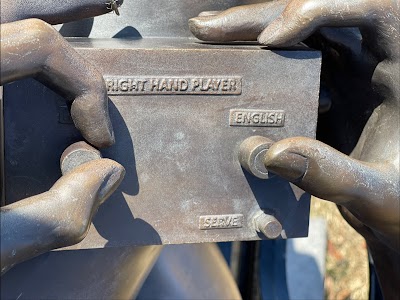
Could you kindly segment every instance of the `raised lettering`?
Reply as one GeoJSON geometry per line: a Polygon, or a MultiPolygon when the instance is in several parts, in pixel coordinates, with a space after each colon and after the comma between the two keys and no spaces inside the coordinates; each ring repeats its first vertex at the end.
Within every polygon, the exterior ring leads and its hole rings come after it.
{"type": "Polygon", "coordinates": [[[188,80],[186,79],[179,79],[179,83],[180,91],[187,91],[189,85],[188,84],[188,80]]]}
{"type": "Polygon", "coordinates": [[[283,124],[285,115],[283,114],[285,113],[277,113],[276,122],[280,124],[283,124]]]}
{"type": "Polygon", "coordinates": [[[218,91],[221,83],[221,79],[214,79],[213,88],[214,91],[218,91]]]}
{"type": "Polygon", "coordinates": [[[128,81],[126,80],[119,80],[118,83],[118,87],[120,91],[127,91],[128,89],[128,81]]]}
{"type": "Polygon", "coordinates": [[[207,218],[205,218],[204,222],[204,226],[208,228],[210,227],[211,223],[211,221],[209,217],[207,218]]]}
{"type": "Polygon", "coordinates": [[[228,84],[228,80],[224,79],[222,81],[222,91],[228,91],[228,87],[229,89],[228,84]]]}
{"type": "Polygon", "coordinates": [[[200,83],[199,80],[195,79],[192,79],[192,91],[196,91],[196,89],[200,87],[200,83]]]}
{"type": "Polygon", "coordinates": [[[212,229],[222,229],[237,228],[241,228],[243,225],[243,220],[244,218],[242,214],[233,214],[231,215],[218,215],[204,216],[200,216],[199,221],[199,228],[203,230],[212,229]]]}
{"type": "Polygon", "coordinates": [[[137,90],[143,92],[145,89],[145,85],[147,82],[147,80],[142,80],[144,81],[138,81],[138,87],[140,88],[137,90]]]}
{"type": "Polygon", "coordinates": [[[245,123],[249,124],[251,121],[251,113],[249,112],[245,113],[243,113],[243,123],[245,123]]]}
{"type": "Polygon", "coordinates": [[[166,79],[162,79],[160,82],[158,89],[158,91],[168,91],[167,83],[166,79]]]}
{"type": "Polygon", "coordinates": [[[232,227],[237,227],[238,225],[239,220],[237,216],[236,216],[232,218],[232,227]]]}
{"type": "Polygon", "coordinates": [[[230,90],[232,91],[236,91],[236,80],[232,79],[228,80],[230,81],[230,90]]]}
{"type": "Polygon", "coordinates": [[[230,126],[268,127],[283,127],[285,119],[285,112],[281,110],[263,110],[253,109],[255,110],[249,109],[232,109],[230,111],[229,122],[230,126]]]}
{"type": "Polygon", "coordinates": [[[236,123],[242,123],[243,121],[243,113],[239,112],[237,112],[236,115],[236,120],[235,118],[236,123]]]}
{"type": "Polygon", "coordinates": [[[252,113],[252,121],[256,124],[258,124],[260,120],[260,114],[258,113],[252,113]]]}
{"type": "Polygon", "coordinates": [[[137,78],[129,76],[105,76],[108,93],[110,95],[142,95],[161,94],[182,95],[186,94],[199,95],[241,95],[242,78],[238,77],[197,77],[193,78],[183,77],[165,77],[143,78],[137,78]]]}
{"type": "Polygon", "coordinates": [[[160,81],[156,79],[152,79],[151,82],[151,90],[152,92],[157,91],[158,91],[159,82],[160,81]]]}

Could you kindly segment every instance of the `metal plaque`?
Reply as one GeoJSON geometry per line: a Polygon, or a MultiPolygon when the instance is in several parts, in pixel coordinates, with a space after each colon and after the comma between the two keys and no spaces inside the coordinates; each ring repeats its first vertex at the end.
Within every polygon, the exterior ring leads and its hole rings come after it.
{"type": "MultiPolygon", "coordinates": [[[[103,155],[119,162],[126,168],[126,176],[119,189],[100,208],[86,238],[74,248],[94,248],[136,245],[190,243],[263,239],[263,235],[254,228],[253,217],[260,209],[276,217],[283,226],[282,238],[307,236],[308,228],[310,196],[277,176],[264,180],[256,178],[242,169],[238,159],[239,145],[247,138],[254,135],[265,136],[275,141],[294,136],[315,137],[318,103],[321,58],[319,52],[303,50],[270,51],[254,45],[210,45],[187,39],[167,39],[147,38],[138,40],[98,39],[74,39],[70,41],[81,55],[94,63],[103,74],[109,91],[111,116],[115,132],[116,145],[102,151],[103,155]]],[[[4,86],[5,172],[6,201],[10,203],[47,190],[60,176],[59,158],[64,149],[71,144],[82,139],[68,115],[68,106],[63,99],[33,79],[28,79],[4,86]]]]}

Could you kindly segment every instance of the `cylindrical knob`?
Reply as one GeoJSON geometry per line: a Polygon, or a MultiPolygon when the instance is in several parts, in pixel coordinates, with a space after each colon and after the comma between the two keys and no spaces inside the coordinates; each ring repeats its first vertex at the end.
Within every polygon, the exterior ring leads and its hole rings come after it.
{"type": "Polygon", "coordinates": [[[262,179],[268,179],[270,176],[264,164],[264,158],[268,150],[274,142],[268,138],[261,136],[252,136],[243,141],[239,149],[239,160],[243,168],[255,176],[262,179]]]}
{"type": "Polygon", "coordinates": [[[81,141],[73,144],[64,150],[63,154],[61,156],[60,161],[60,165],[63,176],[76,167],[85,163],[93,160],[102,158],[100,151],[89,145],[85,142],[81,141]]]}
{"type": "Polygon", "coordinates": [[[254,217],[254,221],[255,227],[257,232],[262,232],[267,238],[271,239],[275,239],[280,236],[280,235],[282,231],[282,226],[281,224],[274,216],[263,213],[265,212],[261,212],[254,217]]]}

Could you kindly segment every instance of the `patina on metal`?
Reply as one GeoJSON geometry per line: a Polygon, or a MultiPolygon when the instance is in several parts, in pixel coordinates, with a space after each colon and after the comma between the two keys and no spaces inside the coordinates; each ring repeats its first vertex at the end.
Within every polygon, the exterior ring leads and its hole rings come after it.
{"type": "MultiPolygon", "coordinates": [[[[266,236],[254,228],[252,217],[255,212],[261,209],[276,217],[283,226],[283,238],[306,236],[308,231],[309,197],[280,177],[260,180],[242,169],[238,156],[240,144],[250,136],[260,135],[277,141],[288,137],[301,136],[314,137],[317,117],[320,68],[320,53],[306,49],[269,51],[254,45],[208,45],[185,39],[146,38],[137,40],[72,39],[71,43],[79,54],[96,66],[104,76],[110,100],[110,114],[118,143],[102,152],[103,156],[113,159],[125,166],[127,174],[119,190],[101,207],[87,236],[75,249],[139,245],[189,243],[262,239],[266,236]],[[212,216],[218,224],[207,230],[199,228],[199,222],[205,216],[212,216]],[[242,226],[238,227],[232,215],[243,215],[242,226]]],[[[6,147],[12,148],[15,138],[27,141],[15,155],[6,156],[7,202],[19,198],[17,186],[23,184],[19,178],[24,178],[24,192],[35,194],[37,190],[46,188],[49,179],[58,175],[58,166],[54,164],[64,145],[82,139],[78,131],[61,116],[65,111],[66,103],[61,97],[46,90],[38,83],[28,80],[5,86],[5,99],[17,94],[20,99],[31,98],[22,112],[10,101],[5,102],[5,125],[11,116],[18,121],[15,128],[6,126],[6,147]],[[27,164],[45,166],[46,176],[34,168],[22,167],[27,164]],[[18,128],[26,127],[28,119],[32,129],[28,136],[18,128]],[[45,120],[34,115],[38,111],[52,117],[45,120]],[[26,160],[32,150],[42,155],[26,160]],[[17,167],[11,164],[14,159],[20,162],[17,167]],[[42,136],[43,129],[47,131],[48,138],[42,136]],[[52,144],[51,151],[42,145],[52,144]],[[49,101],[58,105],[48,106],[49,101]]]]}
{"type": "MultiPolygon", "coordinates": [[[[20,264],[3,276],[1,294],[2,298],[61,298],[116,299],[128,299],[133,298],[140,288],[148,272],[162,248],[153,247],[129,247],[74,251],[65,251],[51,252],[20,264]],[[107,282],[107,285],[99,285],[99,282],[107,282]],[[31,276],[33,271],[36,276],[31,276]]],[[[26,18],[36,17],[53,24],[96,15],[110,11],[104,0],[65,1],[56,5],[51,1],[29,2],[19,0],[11,2],[1,2],[1,22],[17,21],[26,18]]],[[[202,8],[226,8],[232,1],[208,1],[196,1],[183,5],[183,9],[172,10],[176,12],[184,11],[183,18],[177,18],[178,22],[174,26],[190,34],[185,24],[186,20],[194,15],[186,15],[202,8]]],[[[228,278],[229,272],[220,267],[213,270],[214,277],[224,276],[225,290],[221,290],[211,282],[204,270],[197,269],[197,276],[203,279],[205,286],[212,284],[216,288],[211,292],[215,295],[222,295],[226,298],[232,298],[235,289],[233,280],[228,278]],[[225,285],[230,280],[230,286],[225,285]]],[[[143,22],[143,28],[154,29],[151,25],[155,19],[160,20],[159,16],[168,16],[171,23],[173,18],[162,9],[154,11],[155,5],[149,4],[149,1],[142,1],[139,9],[130,9],[130,12],[138,12],[140,17],[144,9],[149,13],[140,18],[136,18],[139,22],[143,22]],[[156,11],[159,15],[154,17],[156,11]]],[[[88,65],[82,61],[77,53],[72,52],[68,46],[57,42],[54,46],[59,46],[70,54],[76,55],[77,59],[76,68],[78,73],[88,65]]],[[[71,119],[68,113],[70,102],[61,107],[58,116],[61,123],[68,125],[71,119]]],[[[82,81],[83,89],[89,89],[89,94],[93,92],[90,86],[95,87],[96,82],[87,77],[88,81],[82,81]]],[[[41,38],[42,43],[35,44],[43,49],[51,48],[51,43],[46,43],[46,37],[41,38]]],[[[37,19],[24,24],[38,25],[39,29],[49,29],[37,19]]],[[[209,262],[211,258],[202,247],[201,252],[201,260],[209,262]]],[[[95,95],[103,102],[104,88],[99,84],[97,87],[101,92],[95,95]]],[[[34,165],[28,166],[42,171],[42,175],[46,174],[44,166],[34,165]]],[[[166,32],[172,32],[171,26],[162,25],[158,27],[166,32]]],[[[101,146],[102,140],[88,139],[93,145],[101,146]]],[[[57,151],[57,157],[62,152],[51,142],[48,147],[57,151]]],[[[105,120],[104,115],[95,116],[94,121],[105,120]]],[[[85,34],[85,26],[78,26],[81,34],[85,34]]],[[[111,28],[114,21],[105,23],[107,29],[111,28]]],[[[171,7],[180,1],[168,1],[171,7]]],[[[193,255],[193,251],[188,248],[187,255],[193,255]]],[[[74,73],[67,72],[66,76],[74,77],[74,73]]],[[[86,130],[89,137],[95,133],[86,130]]],[[[90,25],[91,19],[86,19],[85,23],[90,25]]],[[[49,32],[51,38],[56,36],[53,32],[49,32]]],[[[50,87],[60,92],[56,85],[50,87]]],[[[103,137],[106,141],[110,136],[106,134],[103,137]]],[[[50,178],[46,178],[46,185],[50,183],[50,178]]],[[[36,36],[34,30],[27,30],[36,36]]],[[[49,78],[58,81],[56,76],[49,78]]],[[[218,266],[222,266],[220,257],[218,266]]],[[[166,35],[158,33],[158,37],[166,35]]],[[[41,116],[46,115],[39,110],[41,116]]],[[[44,128],[43,135],[48,131],[44,128]]],[[[129,18],[129,24],[134,19],[129,18]]],[[[49,101],[46,105],[53,105],[49,101]]],[[[60,58],[59,64],[64,61],[60,58]]],[[[51,159],[56,157],[47,157],[51,159]]]]}
{"type": "MultiPolygon", "coordinates": [[[[64,161],[69,173],[61,178],[47,191],[25,198],[26,194],[13,204],[1,207],[1,275],[17,264],[56,248],[68,246],[81,241],[87,233],[92,219],[100,204],[106,200],[122,180],[125,171],[121,165],[108,159],[100,159],[93,162],[93,157],[83,159],[69,154],[64,161]]],[[[17,21],[28,9],[19,2],[1,4],[1,71],[0,84],[4,84],[22,78],[33,77],[66,98],[70,106],[73,119],[77,127],[90,142],[99,147],[110,146],[114,141],[113,133],[108,112],[108,100],[103,78],[99,72],[75,52],[57,31],[42,20],[36,19],[17,21]]],[[[4,147],[3,124],[1,124],[0,148],[1,170],[0,184],[2,203],[4,205],[4,147]]],[[[66,20],[63,10],[53,12],[52,17],[60,16],[66,20]]],[[[74,7],[68,7],[69,11],[86,6],[82,3],[74,7]]],[[[1,119],[3,114],[3,90],[1,90],[1,119]]],[[[17,147],[9,150],[13,152],[18,151],[17,147]]],[[[87,10],[86,14],[93,15],[87,10]]],[[[35,14],[32,9],[31,14],[35,14]]]]}
{"type": "MultiPolygon", "coordinates": [[[[78,165],[74,169],[57,181],[49,191],[14,203],[1,208],[1,273],[3,274],[16,264],[53,249],[76,244],[84,238],[91,223],[92,218],[100,205],[105,201],[121,182],[124,176],[124,168],[117,163],[108,159],[99,159],[87,162],[80,165],[79,162],[64,163],[78,165]]],[[[70,156],[65,159],[77,159],[77,156],[70,156]]]]}
{"type": "MultiPolygon", "coordinates": [[[[280,137],[270,136],[277,142],[271,148],[264,164],[268,169],[294,182],[317,195],[345,205],[341,207],[349,221],[367,238],[378,267],[381,271],[381,277],[389,280],[381,280],[388,298],[396,298],[396,293],[390,283],[398,277],[398,213],[398,143],[399,117],[398,113],[399,93],[398,87],[399,77],[399,36],[398,31],[399,13],[398,2],[390,1],[373,2],[369,0],[353,2],[343,0],[326,3],[322,1],[282,1],[235,9],[221,13],[215,11],[202,13],[199,19],[190,21],[191,28],[200,38],[219,41],[256,39],[261,32],[259,40],[268,46],[285,46],[301,41],[320,26],[362,26],[365,39],[363,44],[366,48],[359,47],[357,35],[349,35],[357,42],[347,45],[341,34],[337,35],[326,29],[322,30],[322,40],[335,51],[328,52],[328,56],[335,57],[334,62],[340,62],[343,57],[348,59],[345,64],[336,64],[335,71],[342,67],[349,72],[364,70],[365,76],[361,76],[360,80],[368,89],[373,72],[373,83],[378,86],[383,104],[378,107],[370,119],[352,156],[368,163],[350,159],[324,144],[302,138],[294,138],[279,142],[280,137]],[[266,26],[277,17],[276,21],[263,32],[266,26]],[[360,52],[371,54],[360,57],[360,52]],[[345,66],[356,66],[353,71],[345,66]],[[338,52],[344,56],[337,56],[338,52]],[[371,23],[374,27],[371,31],[371,23]]],[[[156,76],[141,73],[139,78],[161,80],[160,93],[168,88],[168,81],[161,81],[165,74],[156,76]]],[[[237,120],[229,126],[241,124],[237,128],[246,128],[259,122],[253,118],[246,122],[237,120]]],[[[171,80],[171,90],[182,91],[182,82],[171,80]]],[[[343,87],[350,85],[352,92],[359,83],[355,82],[353,87],[342,78],[335,83],[343,87]]],[[[349,124],[340,119],[332,117],[334,128],[349,124]]],[[[355,127],[364,126],[363,122],[353,116],[355,127]]],[[[337,114],[352,110],[348,103],[337,114]]],[[[281,128],[281,121],[274,119],[274,127],[281,128]]],[[[122,89],[125,89],[129,78],[125,76],[122,89]]],[[[347,127],[351,134],[357,130],[347,127]]],[[[373,97],[364,99],[368,104],[373,97]]],[[[369,116],[367,109],[361,114],[369,116]]],[[[60,118],[64,125],[67,118],[60,118]]],[[[354,140],[355,134],[350,136],[350,141],[354,140]]],[[[58,111],[65,112],[65,106],[58,111]]],[[[166,161],[164,157],[156,162],[166,161]]],[[[243,80],[240,87],[244,90],[243,80]]],[[[169,95],[157,95],[162,98],[169,95]]],[[[344,131],[343,138],[349,132],[344,131]]],[[[336,111],[333,104],[331,111],[336,111]]]]}
{"type": "Polygon", "coordinates": [[[65,98],[71,107],[71,114],[75,125],[82,133],[86,140],[98,147],[110,146],[114,141],[112,126],[109,118],[107,94],[103,78],[93,65],[86,62],[82,57],[77,54],[58,32],[45,22],[37,19],[29,19],[1,25],[1,85],[23,78],[33,77],[65,98]]]}
{"type": "Polygon", "coordinates": [[[257,40],[270,48],[290,46],[302,41],[322,49],[326,63],[321,76],[329,85],[333,95],[331,110],[322,121],[321,138],[351,156],[346,155],[323,143],[305,138],[292,138],[276,142],[267,152],[264,162],[267,169],[291,181],[303,189],[321,198],[337,203],[345,219],[360,233],[365,237],[374,260],[385,298],[398,298],[397,283],[400,279],[400,207],[399,152],[400,120],[400,6],[399,1],[374,1],[370,0],[356,1],[343,0],[327,1],[308,1],[292,0],[266,3],[232,8],[225,11],[201,13],[189,22],[192,32],[201,40],[222,42],[242,40],[257,40]],[[360,27],[360,33],[355,29],[328,29],[332,27],[360,27]]]}

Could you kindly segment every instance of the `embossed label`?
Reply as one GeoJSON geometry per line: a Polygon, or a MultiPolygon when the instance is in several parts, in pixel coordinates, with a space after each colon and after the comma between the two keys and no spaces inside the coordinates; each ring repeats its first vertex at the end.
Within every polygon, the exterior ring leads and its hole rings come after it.
{"type": "Polygon", "coordinates": [[[116,76],[105,76],[104,78],[106,82],[108,93],[110,95],[144,95],[161,94],[182,95],[186,94],[199,95],[203,94],[208,95],[239,95],[242,91],[242,77],[153,77],[143,78],[116,76]]]}
{"type": "Polygon", "coordinates": [[[212,215],[200,216],[199,221],[199,227],[201,230],[216,229],[239,228],[241,228],[243,223],[243,215],[241,214],[230,214],[226,215],[212,215]]]}
{"type": "Polygon", "coordinates": [[[285,122],[285,112],[282,110],[270,110],[236,109],[230,110],[230,115],[229,122],[230,126],[238,126],[261,127],[283,127],[285,122]]]}

